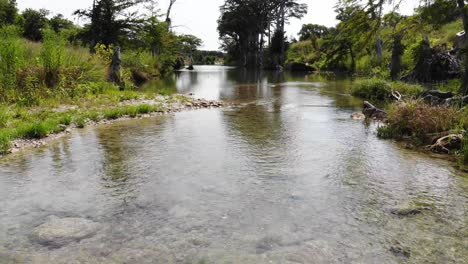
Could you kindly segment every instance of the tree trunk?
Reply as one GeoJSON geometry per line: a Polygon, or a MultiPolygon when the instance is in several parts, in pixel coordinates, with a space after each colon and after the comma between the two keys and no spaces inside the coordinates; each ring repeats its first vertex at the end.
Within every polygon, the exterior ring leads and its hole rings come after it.
{"type": "Polygon", "coordinates": [[[259,56],[259,64],[260,68],[262,68],[264,63],[263,61],[264,55],[264,33],[262,32],[260,37],[259,56]]]}
{"type": "MultiPolygon", "coordinates": [[[[462,62],[464,66],[464,71],[462,75],[462,86],[460,92],[464,95],[468,95],[468,45],[466,41],[463,41],[463,46],[462,44],[461,50],[462,62]]],[[[465,7],[465,3],[464,0],[457,0],[458,7],[460,11],[462,18],[465,34],[464,38],[468,32],[468,11],[465,7]]]]}
{"type": "Polygon", "coordinates": [[[95,54],[96,39],[95,41],[96,33],[95,26],[92,25],[97,23],[96,18],[96,11],[97,13],[96,6],[96,0],[93,0],[92,16],[91,19],[92,34],[90,42],[90,52],[91,54],[95,54]]]}
{"type": "Polygon", "coordinates": [[[378,22],[377,36],[376,47],[377,62],[379,67],[382,66],[383,58],[383,44],[381,36],[381,25],[383,10],[383,6],[385,2],[385,0],[380,0],[378,4],[379,5],[378,22]]]}
{"type": "Polygon", "coordinates": [[[353,72],[354,74],[356,66],[355,59],[355,55],[353,50],[352,45],[349,45],[349,50],[351,58],[351,72],[353,72]]]}
{"type": "Polygon", "coordinates": [[[124,90],[125,86],[121,78],[121,52],[120,47],[116,47],[113,55],[112,60],[110,67],[110,74],[109,79],[117,85],[118,85],[120,90],[124,90]]]}
{"type": "Polygon", "coordinates": [[[281,37],[282,35],[281,44],[281,52],[280,56],[281,62],[281,66],[284,65],[285,59],[285,43],[284,39],[285,25],[285,11],[286,13],[285,6],[285,2],[287,1],[283,1],[281,8],[281,37]]]}
{"type": "Polygon", "coordinates": [[[165,23],[166,21],[169,30],[171,29],[171,25],[172,23],[170,18],[171,12],[173,6],[176,1],[177,0],[170,0],[168,9],[166,14],[166,18],[165,23]]]}
{"type": "Polygon", "coordinates": [[[377,66],[381,66],[382,65],[383,57],[383,45],[382,40],[379,35],[378,39],[377,37],[376,46],[376,50],[377,66]]]}
{"type": "Polygon", "coordinates": [[[401,56],[404,51],[404,49],[402,43],[401,44],[402,39],[402,35],[400,34],[395,34],[393,38],[392,56],[391,57],[390,72],[391,78],[394,82],[397,79],[401,71],[401,56]]]}

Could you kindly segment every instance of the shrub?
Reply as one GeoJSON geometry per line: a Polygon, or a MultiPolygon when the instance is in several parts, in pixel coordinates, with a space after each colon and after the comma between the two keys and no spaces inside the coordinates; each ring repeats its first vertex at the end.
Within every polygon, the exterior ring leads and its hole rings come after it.
{"type": "Polygon", "coordinates": [[[146,104],[142,104],[137,107],[137,112],[140,114],[147,114],[153,112],[154,109],[155,108],[150,105],[146,104]]]}
{"type": "Polygon", "coordinates": [[[9,107],[1,106],[0,107],[0,128],[4,128],[7,127],[9,121],[11,116],[9,111],[8,108],[9,107]]]}
{"type": "Polygon", "coordinates": [[[57,33],[50,29],[46,29],[43,34],[43,42],[41,52],[41,63],[45,70],[46,76],[45,80],[48,87],[55,87],[58,83],[60,78],[59,73],[64,61],[65,47],[65,38],[57,33]]]}
{"type": "Polygon", "coordinates": [[[104,118],[106,119],[113,120],[117,119],[121,117],[126,114],[120,109],[118,108],[111,108],[113,109],[109,109],[104,112],[104,118]]]}
{"type": "Polygon", "coordinates": [[[74,122],[77,128],[83,128],[85,127],[87,122],[86,123],[86,119],[85,116],[81,115],[77,117],[76,117],[74,122]]]}
{"type": "Polygon", "coordinates": [[[46,137],[49,133],[50,129],[49,125],[45,122],[41,121],[37,122],[35,122],[30,124],[26,124],[21,127],[18,128],[18,132],[17,132],[19,137],[23,137],[35,139],[38,139],[46,137]]]}
{"type": "Polygon", "coordinates": [[[411,102],[401,105],[394,106],[394,108],[390,109],[388,117],[388,125],[378,128],[378,135],[383,138],[395,138],[400,139],[404,137],[409,137],[415,141],[415,143],[426,144],[432,143],[431,134],[439,133],[449,131],[459,127],[460,121],[463,118],[456,108],[440,106],[430,106],[424,103],[416,101],[411,101],[411,102]]]}
{"type": "Polygon", "coordinates": [[[468,165],[468,139],[464,139],[462,148],[460,158],[461,163],[464,165],[468,165]]]}
{"type": "Polygon", "coordinates": [[[68,126],[72,123],[72,116],[70,115],[66,115],[62,117],[61,117],[58,122],[60,124],[68,126]]]}
{"type": "Polygon", "coordinates": [[[434,85],[436,90],[451,92],[458,93],[461,87],[462,87],[462,83],[461,79],[453,79],[451,80],[446,81],[448,82],[444,82],[438,83],[434,85]]]}
{"type": "Polygon", "coordinates": [[[383,80],[379,79],[365,79],[363,80],[359,80],[353,85],[352,90],[352,95],[365,99],[371,100],[375,100],[384,101],[389,99],[391,95],[392,88],[390,84],[383,80]]]}
{"type": "Polygon", "coordinates": [[[88,118],[92,121],[97,122],[101,120],[101,116],[100,116],[99,112],[95,111],[91,111],[86,114],[87,119],[88,118]]]}
{"type": "Polygon", "coordinates": [[[308,41],[304,41],[291,44],[292,45],[288,48],[287,55],[287,62],[308,63],[313,63],[319,59],[320,57],[319,51],[315,48],[314,47],[313,42],[310,40],[306,40],[308,41]]]}
{"type": "Polygon", "coordinates": [[[391,84],[394,91],[398,91],[400,93],[405,96],[409,96],[414,97],[419,95],[424,92],[424,87],[418,84],[413,84],[402,82],[392,82],[391,84]]]}
{"type": "Polygon", "coordinates": [[[11,136],[9,132],[9,131],[2,130],[1,132],[0,130],[0,154],[6,154],[11,146],[11,136]]]}
{"type": "Polygon", "coordinates": [[[8,26],[0,29],[0,36],[1,34],[0,43],[0,95],[0,99],[7,100],[7,91],[16,88],[16,72],[20,67],[22,63],[22,56],[23,48],[19,36],[19,32],[17,28],[13,26],[8,26]]]}
{"type": "Polygon", "coordinates": [[[422,93],[425,89],[420,85],[416,84],[412,84],[401,82],[388,82],[384,80],[376,78],[371,79],[364,79],[356,81],[356,82],[352,88],[352,95],[365,99],[372,100],[385,101],[390,99],[392,95],[392,91],[397,91],[404,96],[410,97],[414,97],[422,93]]]}
{"type": "Polygon", "coordinates": [[[125,110],[126,114],[130,116],[131,117],[137,117],[139,113],[138,108],[137,106],[127,106],[125,110]]]}

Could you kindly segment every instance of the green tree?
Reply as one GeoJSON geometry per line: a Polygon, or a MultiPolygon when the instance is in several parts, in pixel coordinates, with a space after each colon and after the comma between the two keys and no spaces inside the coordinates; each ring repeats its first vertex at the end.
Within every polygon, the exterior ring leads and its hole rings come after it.
{"type": "Polygon", "coordinates": [[[85,27],[85,31],[83,35],[84,39],[89,42],[91,51],[94,52],[94,48],[97,43],[101,43],[107,46],[112,45],[121,45],[127,42],[129,38],[131,39],[136,35],[142,22],[142,20],[136,11],[129,11],[129,9],[134,8],[138,5],[148,1],[146,0],[94,0],[91,8],[86,10],[77,10],[74,14],[80,17],[84,17],[90,19],[90,24],[85,27]]]}
{"type": "Polygon", "coordinates": [[[299,36],[299,41],[311,40],[313,38],[322,38],[329,33],[329,29],[326,27],[321,25],[313,24],[304,24],[298,34],[299,36]]]}
{"type": "MultiPolygon", "coordinates": [[[[462,78],[462,86],[460,90],[463,95],[468,95],[468,41],[466,41],[466,36],[465,38],[462,47],[461,51],[463,63],[464,65],[464,72],[462,78]]],[[[457,0],[457,6],[462,18],[464,30],[466,35],[468,31],[468,6],[466,6],[465,1],[466,0],[457,0]]]]}
{"type": "Polygon", "coordinates": [[[64,17],[62,14],[58,14],[50,19],[49,22],[50,27],[57,33],[58,33],[64,30],[75,28],[75,26],[73,22],[65,18],[64,17]]]}
{"type": "Polygon", "coordinates": [[[9,25],[14,23],[17,15],[18,10],[17,9],[17,5],[16,0],[0,0],[0,26],[9,25]]]}
{"type": "Polygon", "coordinates": [[[179,37],[178,35],[179,51],[179,56],[183,56],[189,60],[189,65],[193,65],[193,55],[197,48],[201,46],[202,44],[202,40],[195,36],[191,35],[180,35],[179,37]]]}
{"type": "Polygon", "coordinates": [[[23,31],[23,36],[28,39],[34,41],[38,41],[42,40],[42,35],[43,31],[47,25],[48,19],[47,21],[47,16],[49,13],[49,11],[42,9],[38,11],[31,9],[27,9],[23,11],[22,16],[24,20],[23,31]]]}

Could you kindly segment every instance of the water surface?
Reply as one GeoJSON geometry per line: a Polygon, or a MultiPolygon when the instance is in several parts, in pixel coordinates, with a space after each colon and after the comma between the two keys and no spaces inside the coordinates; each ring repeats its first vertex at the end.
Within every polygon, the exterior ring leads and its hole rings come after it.
{"type": "Polygon", "coordinates": [[[376,139],[374,125],[367,126],[360,121],[350,120],[350,114],[361,109],[361,101],[345,94],[350,81],[331,76],[261,73],[213,66],[197,67],[196,71],[178,73],[171,82],[180,93],[193,93],[200,98],[229,100],[240,104],[233,108],[190,111],[162,117],[127,121],[81,130],[42,149],[22,152],[0,160],[0,262],[53,263],[259,263],[466,263],[468,259],[468,176],[457,171],[449,162],[404,149],[396,143],[376,139]],[[56,249],[39,244],[30,237],[34,229],[46,221],[50,216],[86,218],[101,224],[103,228],[94,236],[56,249]],[[392,214],[392,209],[412,206],[425,208],[421,214],[403,217],[392,214]]]}

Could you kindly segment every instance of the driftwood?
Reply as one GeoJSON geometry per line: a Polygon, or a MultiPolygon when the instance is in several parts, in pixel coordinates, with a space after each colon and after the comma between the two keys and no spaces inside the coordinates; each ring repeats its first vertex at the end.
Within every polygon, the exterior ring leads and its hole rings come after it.
{"type": "Polygon", "coordinates": [[[387,113],[384,111],[376,107],[367,101],[365,101],[364,104],[363,114],[368,118],[384,121],[387,117],[387,113]]]}
{"type": "Polygon", "coordinates": [[[393,98],[400,102],[401,101],[402,101],[403,96],[397,91],[392,91],[392,94],[393,98]]]}
{"type": "Polygon", "coordinates": [[[461,149],[463,142],[463,134],[451,134],[446,136],[445,136],[438,139],[435,144],[434,144],[428,147],[432,152],[436,153],[447,154],[451,154],[454,150],[458,150],[461,149]]]}

